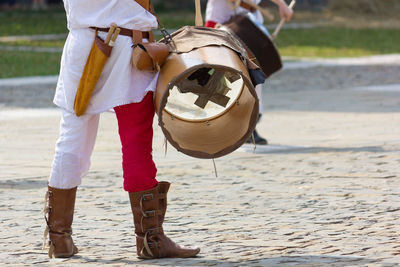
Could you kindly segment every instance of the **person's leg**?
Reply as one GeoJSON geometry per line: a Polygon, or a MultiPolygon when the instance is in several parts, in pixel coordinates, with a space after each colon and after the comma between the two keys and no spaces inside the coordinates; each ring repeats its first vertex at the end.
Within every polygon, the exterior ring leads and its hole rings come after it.
{"type": "Polygon", "coordinates": [[[97,133],[99,119],[99,115],[85,115],[78,117],[74,114],[63,110],[60,125],[60,136],[56,144],[56,149],[51,171],[46,199],[47,203],[45,220],[47,224],[45,238],[49,232],[49,256],[59,258],[70,257],[79,252],[73,242],[71,235],[75,201],[77,187],[80,185],[82,177],[87,173],[90,165],[90,157],[92,153],[97,133]]]}
{"type": "Polygon", "coordinates": [[[215,27],[217,23],[215,21],[209,20],[207,22],[206,20],[205,27],[214,28],[215,27]]]}
{"type": "Polygon", "coordinates": [[[60,125],[60,134],[56,144],[55,152],[49,182],[49,186],[61,189],[68,189],[80,185],[83,176],[87,175],[90,165],[90,159],[96,139],[100,115],[85,115],[78,117],[73,113],[63,110],[60,125]]]}
{"type": "MultiPolygon", "coordinates": [[[[259,123],[261,119],[263,110],[262,93],[262,84],[258,84],[255,88],[259,102],[259,112],[258,119],[257,123],[259,123]]],[[[253,136],[254,138],[254,142],[255,144],[264,145],[268,144],[267,140],[259,135],[256,129],[254,129],[253,134],[247,141],[247,143],[253,143],[253,136]]]]}
{"type": "Polygon", "coordinates": [[[140,103],[133,103],[116,107],[114,108],[118,122],[118,129],[122,147],[122,163],[124,183],[124,189],[128,192],[136,192],[146,190],[155,187],[157,184],[156,176],[157,170],[152,157],[153,124],[154,112],[152,93],[148,93],[140,103]]]}
{"type": "Polygon", "coordinates": [[[156,177],[156,168],[151,155],[152,150],[154,107],[152,93],[148,93],[140,103],[134,103],[114,108],[117,117],[122,148],[124,188],[129,194],[134,221],[136,238],[137,257],[146,259],[153,258],[178,257],[192,257],[200,253],[198,248],[193,249],[183,248],[177,245],[165,235],[162,226],[167,206],[167,200],[166,196],[170,185],[168,182],[157,182],[156,177]]]}

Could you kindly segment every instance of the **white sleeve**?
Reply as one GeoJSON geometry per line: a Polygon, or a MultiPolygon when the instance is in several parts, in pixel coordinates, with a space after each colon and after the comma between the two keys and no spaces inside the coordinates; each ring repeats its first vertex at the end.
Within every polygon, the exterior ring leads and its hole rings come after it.
{"type": "Polygon", "coordinates": [[[92,26],[101,27],[109,27],[110,23],[115,23],[121,27],[138,30],[147,31],[158,26],[156,18],[136,2],[131,0],[64,0],[64,4],[66,11],[69,29],[87,28],[92,26]]]}
{"type": "Polygon", "coordinates": [[[226,1],[227,0],[208,0],[206,10],[206,21],[210,20],[219,23],[224,23],[230,19],[235,13],[235,11],[231,9],[226,1]]]}

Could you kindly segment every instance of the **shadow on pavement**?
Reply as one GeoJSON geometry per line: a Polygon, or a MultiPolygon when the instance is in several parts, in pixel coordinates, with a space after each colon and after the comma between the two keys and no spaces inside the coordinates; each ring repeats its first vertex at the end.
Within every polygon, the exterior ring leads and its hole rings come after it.
{"type": "Polygon", "coordinates": [[[122,259],[120,260],[111,260],[93,259],[86,257],[77,256],[75,257],[80,259],[83,264],[86,260],[86,263],[113,264],[121,264],[147,266],[183,266],[181,267],[190,266],[329,266],[364,266],[367,264],[372,264],[377,262],[377,260],[360,257],[341,256],[304,255],[302,256],[286,256],[266,258],[261,258],[256,260],[242,261],[216,260],[206,259],[201,257],[186,259],[160,259],[139,261],[122,259]]]}
{"type": "Polygon", "coordinates": [[[24,190],[37,189],[42,188],[46,188],[48,183],[46,178],[41,177],[37,177],[37,179],[28,178],[24,178],[16,180],[4,180],[0,181],[0,189],[7,189],[24,190]]]}
{"type": "Polygon", "coordinates": [[[238,151],[259,154],[265,154],[278,153],[287,154],[289,153],[294,154],[298,154],[305,153],[303,154],[314,153],[323,153],[321,152],[327,153],[332,152],[336,153],[345,152],[371,152],[378,153],[384,152],[388,151],[379,146],[350,147],[308,147],[294,146],[278,145],[256,146],[254,150],[254,145],[250,144],[246,144],[239,148],[238,151]]]}

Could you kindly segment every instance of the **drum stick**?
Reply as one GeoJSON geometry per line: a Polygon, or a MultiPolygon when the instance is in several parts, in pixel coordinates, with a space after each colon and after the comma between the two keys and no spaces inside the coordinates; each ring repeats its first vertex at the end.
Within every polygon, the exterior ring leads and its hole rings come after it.
{"type": "Polygon", "coordinates": [[[195,0],[195,13],[196,11],[195,20],[195,26],[204,26],[203,24],[203,20],[201,10],[201,5],[200,0],[195,0]]]}
{"type": "Polygon", "coordinates": [[[110,46],[114,46],[116,40],[119,34],[121,29],[117,27],[114,32],[110,42],[109,43],[110,46]]]}
{"type": "Polygon", "coordinates": [[[105,42],[104,40],[105,44],[109,44],[109,43],[111,39],[112,35],[114,32],[117,26],[115,23],[112,23],[110,26],[110,27],[105,40],[105,42]]]}
{"type": "Polygon", "coordinates": [[[249,5],[254,8],[259,10],[262,14],[265,17],[269,20],[272,21],[274,18],[274,16],[270,13],[268,9],[262,7],[250,1],[241,0],[241,2],[242,2],[249,5]]]}
{"type": "MultiPolygon", "coordinates": [[[[272,38],[275,39],[276,39],[282,27],[286,21],[283,17],[278,25],[272,35],[272,38]]],[[[290,4],[289,3],[289,8],[292,9],[293,9],[294,6],[296,2],[295,0],[292,0],[290,4]]]]}

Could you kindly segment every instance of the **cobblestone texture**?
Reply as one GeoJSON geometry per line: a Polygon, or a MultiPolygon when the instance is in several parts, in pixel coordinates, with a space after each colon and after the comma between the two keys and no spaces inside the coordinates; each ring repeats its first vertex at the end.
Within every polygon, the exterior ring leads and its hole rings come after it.
{"type": "Polygon", "coordinates": [[[50,88],[37,88],[0,89],[0,214],[0,261],[2,266],[46,266],[56,264],[62,266],[136,265],[145,266],[397,266],[400,261],[400,198],[400,84],[389,90],[385,86],[400,83],[399,66],[347,66],[338,68],[328,67],[297,70],[284,70],[269,81],[269,87],[263,96],[265,104],[263,119],[257,128],[260,133],[268,138],[270,145],[256,147],[245,145],[230,155],[215,160],[218,173],[215,177],[212,161],[191,158],[177,152],[170,146],[165,157],[161,130],[156,126],[154,152],[159,179],[172,182],[164,229],[172,239],[183,245],[197,244],[202,248],[199,257],[191,259],[169,259],[142,261],[135,258],[134,231],[128,196],[122,189],[120,151],[114,114],[108,113],[102,116],[98,139],[93,157],[91,171],[78,190],[73,237],[80,250],[79,254],[70,259],[48,259],[46,252],[41,250],[44,222],[41,211],[58,129],[59,113],[54,109],[45,109],[51,100],[50,88]],[[377,85],[378,91],[368,86],[377,85]],[[11,91],[17,98],[10,97],[11,91]]]}

